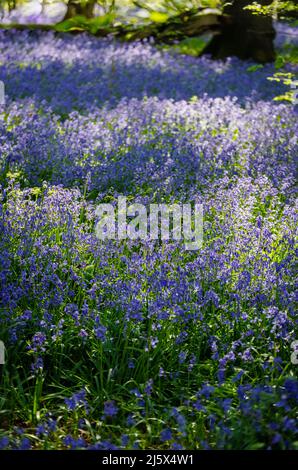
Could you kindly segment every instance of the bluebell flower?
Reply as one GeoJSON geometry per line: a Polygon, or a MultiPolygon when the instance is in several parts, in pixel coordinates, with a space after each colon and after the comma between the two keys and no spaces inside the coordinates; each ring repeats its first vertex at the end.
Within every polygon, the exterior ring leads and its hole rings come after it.
{"type": "Polygon", "coordinates": [[[133,426],[135,424],[135,420],[132,414],[129,414],[126,421],[128,426],[133,426]]]}
{"type": "Polygon", "coordinates": [[[9,444],[9,438],[5,436],[1,438],[0,439],[0,450],[7,448],[9,444]]]}
{"type": "Polygon", "coordinates": [[[153,379],[149,379],[146,384],[144,389],[144,393],[148,396],[150,396],[152,394],[153,386],[153,379]]]}
{"type": "Polygon", "coordinates": [[[173,442],[171,446],[171,449],[174,450],[182,450],[184,449],[182,445],[181,444],[177,442],[173,442]]]}
{"type": "Polygon", "coordinates": [[[47,426],[44,424],[43,423],[39,424],[36,428],[36,435],[40,437],[40,436],[47,435],[48,433],[47,426]]]}
{"type": "Polygon", "coordinates": [[[127,434],[123,434],[121,437],[121,444],[124,448],[125,447],[128,445],[130,439],[128,435],[127,434]]]}
{"type": "Polygon", "coordinates": [[[161,432],[160,437],[160,438],[162,442],[169,441],[172,439],[172,433],[170,429],[165,429],[161,432]]]}
{"type": "Polygon", "coordinates": [[[112,417],[116,416],[118,412],[118,408],[113,400],[109,400],[111,401],[106,401],[104,404],[104,417],[112,417]]]}
{"type": "Polygon", "coordinates": [[[31,444],[29,439],[25,437],[23,438],[22,438],[18,448],[20,449],[18,450],[29,450],[31,448],[31,444]]]}

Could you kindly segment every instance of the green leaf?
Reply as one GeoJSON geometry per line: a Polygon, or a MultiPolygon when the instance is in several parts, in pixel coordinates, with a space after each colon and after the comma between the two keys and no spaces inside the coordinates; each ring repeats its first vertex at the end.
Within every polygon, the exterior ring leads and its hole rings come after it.
{"type": "Polygon", "coordinates": [[[72,24],[70,20],[65,20],[67,21],[64,21],[55,25],[54,28],[56,31],[60,32],[64,32],[69,31],[72,25],[72,24]]]}
{"type": "Polygon", "coordinates": [[[54,29],[59,32],[66,32],[74,30],[84,30],[88,31],[93,34],[95,34],[102,28],[107,27],[111,25],[114,19],[114,14],[107,14],[105,15],[90,19],[80,15],[74,17],[70,19],[57,24],[54,29]]]}
{"type": "Polygon", "coordinates": [[[259,64],[255,64],[257,65],[253,65],[247,68],[247,71],[250,72],[254,72],[258,70],[263,68],[263,65],[259,64]]]}
{"type": "Polygon", "coordinates": [[[255,442],[257,443],[252,444],[249,446],[250,450],[260,450],[265,448],[265,444],[260,442],[255,442]]]}
{"type": "Polygon", "coordinates": [[[90,20],[89,19],[89,24],[100,29],[100,28],[108,26],[112,24],[115,18],[115,15],[111,14],[105,14],[107,15],[99,16],[97,17],[90,20]]]}
{"type": "Polygon", "coordinates": [[[293,102],[293,94],[290,92],[288,92],[283,95],[276,96],[273,100],[276,101],[282,101],[293,102]]]}
{"type": "Polygon", "coordinates": [[[55,25],[55,30],[59,32],[65,32],[79,28],[82,28],[82,26],[84,30],[88,21],[84,16],[76,16],[74,17],[69,19],[55,25]]]}
{"type": "Polygon", "coordinates": [[[285,61],[283,57],[279,55],[276,59],[275,62],[275,68],[278,69],[282,68],[285,64],[285,61]]]}
{"type": "Polygon", "coordinates": [[[156,11],[155,11],[151,13],[150,16],[151,21],[158,23],[165,23],[168,19],[169,18],[168,14],[156,11]]]}

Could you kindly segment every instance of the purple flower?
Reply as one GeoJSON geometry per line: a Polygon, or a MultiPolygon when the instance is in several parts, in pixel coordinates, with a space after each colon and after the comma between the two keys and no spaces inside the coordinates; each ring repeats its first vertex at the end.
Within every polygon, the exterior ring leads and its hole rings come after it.
{"type": "Polygon", "coordinates": [[[33,337],[32,341],[35,346],[40,346],[45,342],[46,338],[45,334],[41,332],[37,332],[33,337]]]}
{"type": "Polygon", "coordinates": [[[207,441],[203,440],[201,440],[200,443],[201,448],[205,450],[210,450],[210,447],[207,441]]]}
{"type": "Polygon", "coordinates": [[[215,389],[214,386],[212,386],[208,384],[204,384],[201,389],[199,393],[197,394],[200,396],[204,396],[206,398],[210,398],[210,396],[214,393],[215,389]]]}
{"type": "Polygon", "coordinates": [[[200,400],[197,400],[193,405],[194,408],[198,411],[204,411],[205,409],[205,408],[202,404],[200,400]]]}
{"type": "Polygon", "coordinates": [[[179,354],[179,364],[183,364],[185,362],[187,355],[187,353],[183,351],[182,350],[179,354]]]}
{"type": "Polygon", "coordinates": [[[134,369],[135,367],[135,363],[134,359],[129,359],[128,364],[128,368],[130,369],[134,369]]]}
{"type": "Polygon", "coordinates": [[[9,438],[5,436],[1,438],[0,441],[0,450],[7,448],[9,444],[9,438]]]}
{"type": "Polygon", "coordinates": [[[224,411],[226,413],[230,410],[232,402],[232,399],[231,398],[227,398],[223,400],[221,404],[224,411]]]}
{"type": "Polygon", "coordinates": [[[128,435],[127,434],[123,434],[121,437],[121,444],[124,448],[125,447],[128,445],[130,439],[128,435]]]}
{"type": "Polygon", "coordinates": [[[146,384],[144,389],[144,393],[148,396],[150,396],[152,394],[153,386],[153,379],[149,379],[146,384]]]}
{"type": "Polygon", "coordinates": [[[29,439],[27,438],[22,438],[19,446],[19,450],[29,450],[31,448],[31,444],[29,439]]]}
{"type": "Polygon", "coordinates": [[[250,361],[253,360],[253,357],[251,353],[251,349],[249,348],[248,348],[243,352],[242,357],[242,358],[246,363],[246,361],[250,361]]]}
{"type": "MultiPolygon", "coordinates": [[[[115,372],[108,388],[99,380],[99,396],[104,397],[119,380],[117,404],[125,401],[128,389],[127,409],[135,412],[127,417],[127,426],[136,426],[142,420],[153,422],[168,400],[162,415],[173,434],[169,445],[177,449],[181,442],[172,443],[177,434],[185,446],[228,448],[241,445],[235,426],[236,420],[252,445],[260,438],[266,445],[293,448],[298,390],[288,350],[297,326],[295,273],[297,212],[295,186],[298,125],[296,107],[272,99],[285,93],[284,84],[266,80],[274,71],[274,64],[257,69],[236,58],[216,62],[207,57],[194,58],[158,48],[150,41],[118,43],[111,39],[43,33],[0,31],[0,79],[7,84],[7,103],[0,110],[0,284],[0,328],[6,343],[8,358],[31,357],[32,365],[23,377],[26,384],[30,375],[46,379],[49,390],[59,381],[59,371],[63,371],[62,386],[71,388],[90,362],[89,376],[105,378],[111,366],[115,372]],[[204,241],[198,251],[187,250],[183,240],[141,239],[98,239],[96,207],[101,203],[110,203],[118,216],[117,199],[120,195],[150,208],[150,204],[201,203],[204,210],[204,241]],[[199,435],[194,438],[192,424],[198,412],[203,420],[199,435]],[[289,376],[282,384],[279,372],[289,363],[289,376]],[[80,358],[79,342],[84,350],[80,358]]],[[[116,449],[109,436],[110,426],[121,427],[122,414],[112,399],[103,405],[102,440],[87,447],[97,449],[116,449]]],[[[64,436],[64,423],[47,415],[37,427],[38,442],[51,446],[56,434],[64,436]]],[[[89,410],[84,389],[66,396],[64,406],[80,422],[89,410]]],[[[86,448],[84,440],[67,435],[61,445],[68,448],[86,448]]],[[[280,36],[291,33],[291,45],[297,44],[295,29],[276,24],[280,36]]],[[[23,437],[12,425],[13,440],[6,446],[18,448],[23,437]]],[[[124,433],[122,448],[138,444],[128,440],[124,433]]],[[[292,74],[295,65],[285,64],[284,71],[292,74]]],[[[55,399],[46,403],[56,411],[55,399]]],[[[142,446],[153,443],[142,437],[142,446]]]]}
{"type": "Polygon", "coordinates": [[[36,435],[40,437],[44,435],[47,435],[48,433],[46,425],[41,423],[42,424],[39,424],[36,428],[36,435]]]}
{"type": "Polygon", "coordinates": [[[272,445],[275,445],[281,442],[282,438],[282,436],[278,433],[276,433],[272,439],[271,441],[272,445]]]}
{"type": "Polygon", "coordinates": [[[151,337],[150,340],[150,345],[152,349],[155,349],[157,345],[159,342],[158,338],[154,337],[151,337]]]}
{"type": "Polygon", "coordinates": [[[234,382],[238,382],[241,378],[243,376],[244,372],[243,370],[240,370],[235,377],[232,378],[233,383],[234,382]]]}
{"type": "Polygon", "coordinates": [[[88,336],[88,334],[86,330],[85,329],[81,329],[79,333],[79,336],[82,338],[87,338],[88,336]]]}
{"type": "Polygon", "coordinates": [[[225,379],[225,373],[226,373],[225,369],[219,369],[218,372],[218,380],[220,384],[224,383],[225,379]]]}
{"type": "Polygon", "coordinates": [[[89,450],[110,450],[114,451],[115,450],[119,450],[119,448],[114,444],[107,440],[108,441],[103,441],[95,443],[95,444],[88,447],[89,450]]]}
{"type": "Polygon", "coordinates": [[[183,446],[179,443],[177,442],[173,442],[171,448],[171,449],[176,450],[183,450],[183,446]]]}
{"type": "Polygon", "coordinates": [[[57,428],[57,421],[54,419],[49,419],[47,423],[46,424],[49,431],[50,432],[55,432],[57,428]]]}
{"type": "Polygon", "coordinates": [[[162,442],[170,441],[172,438],[172,433],[170,429],[166,429],[162,431],[160,435],[160,438],[162,442]]]}
{"type": "Polygon", "coordinates": [[[293,378],[288,378],[290,379],[286,379],[284,385],[288,398],[298,403],[298,380],[297,380],[293,378]]]}
{"type": "Polygon", "coordinates": [[[64,401],[68,409],[68,410],[72,411],[74,410],[81,405],[83,405],[87,413],[88,409],[88,404],[86,398],[86,391],[83,389],[78,392],[74,394],[69,398],[65,398],[64,401]]]}
{"type": "Polygon", "coordinates": [[[298,426],[295,420],[295,419],[290,418],[286,416],[285,416],[283,420],[283,429],[286,431],[290,431],[294,433],[297,433],[298,429],[298,426]]]}
{"type": "Polygon", "coordinates": [[[36,358],[35,362],[31,364],[31,370],[34,372],[38,372],[42,370],[44,366],[43,359],[41,357],[37,357],[39,358],[36,358]]]}
{"type": "Polygon", "coordinates": [[[106,418],[106,417],[110,418],[116,416],[118,412],[118,408],[116,405],[114,400],[109,400],[104,403],[104,413],[103,417],[106,418]]]}
{"type": "Polygon", "coordinates": [[[71,447],[75,446],[76,442],[76,441],[71,435],[67,435],[63,440],[64,445],[67,447],[71,447]]]}
{"type": "Polygon", "coordinates": [[[135,424],[135,419],[134,419],[132,414],[129,414],[127,418],[127,425],[130,426],[134,426],[135,424]]]}
{"type": "Polygon", "coordinates": [[[179,431],[183,434],[185,433],[186,427],[186,420],[182,413],[181,414],[177,408],[173,408],[171,411],[171,417],[172,415],[175,419],[178,425],[179,431]]]}
{"type": "Polygon", "coordinates": [[[106,337],[107,328],[105,326],[101,325],[100,325],[96,327],[94,331],[95,333],[96,338],[100,340],[101,341],[105,341],[106,337]]]}

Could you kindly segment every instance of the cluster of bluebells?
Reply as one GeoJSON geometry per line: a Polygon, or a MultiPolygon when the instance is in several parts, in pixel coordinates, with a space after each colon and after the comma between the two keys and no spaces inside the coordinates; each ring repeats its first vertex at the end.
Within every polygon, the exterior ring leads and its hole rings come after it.
{"type": "Polygon", "coordinates": [[[84,389],[74,394],[69,398],[65,398],[64,402],[68,409],[68,410],[73,411],[78,407],[81,405],[83,405],[87,413],[88,409],[88,405],[86,399],[86,392],[84,389]]]}
{"type": "MultiPolygon", "coordinates": [[[[67,448],[113,449],[152,446],[164,448],[293,448],[296,439],[297,381],[293,378],[296,366],[290,362],[292,342],[298,338],[295,290],[295,241],[297,222],[297,205],[294,185],[298,151],[298,124],[296,107],[271,101],[278,90],[265,78],[273,72],[270,65],[252,72],[249,64],[233,59],[222,62],[179,56],[161,51],[148,44],[120,44],[83,35],[76,36],[30,33],[0,32],[0,79],[6,83],[7,103],[0,110],[0,256],[1,272],[0,327],[12,364],[37,381],[44,380],[49,394],[53,376],[64,390],[51,410],[58,419],[44,420],[34,429],[37,441],[67,448]],[[181,242],[97,240],[95,233],[97,203],[114,202],[122,194],[139,203],[200,201],[204,208],[204,245],[199,251],[187,252],[181,242]],[[144,430],[151,419],[152,430],[144,438],[144,430]],[[69,425],[77,420],[75,432],[69,425]],[[88,414],[88,428],[82,423],[88,414]]],[[[21,436],[14,432],[0,439],[0,448],[28,448],[34,445],[29,439],[30,429],[21,436]]]]}
{"type": "Polygon", "coordinates": [[[20,33],[0,31],[1,64],[0,77],[6,84],[7,94],[13,101],[30,97],[42,107],[46,101],[52,109],[64,115],[75,110],[94,110],[103,104],[114,105],[123,97],[130,99],[146,96],[156,96],[160,99],[172,98],[176,101],[206,94],[213,97],[236,96],[243,101],[247,99],[251,101],[264,98],[272,98],[278,89],[268,85],[267,78],[273,71],[271,64],[253,72],[247,71],[252,64],[230,59],[226,62],[215,62],[205,57],[198,59],[160,51],[150,44],[141,42],[120,44],[110,39],[97,39],[84,34],[76,36],[66,34],[57,36],[53,31],[45,34],[29,31],[20,33]]]}

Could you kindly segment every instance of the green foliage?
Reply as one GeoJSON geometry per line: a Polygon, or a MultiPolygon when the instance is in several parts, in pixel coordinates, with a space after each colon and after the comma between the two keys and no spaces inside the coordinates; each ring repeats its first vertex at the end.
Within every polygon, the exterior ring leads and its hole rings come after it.
{"type": "Polygon", "coordinates": [[[269,81],[273,81],[282,83],[287,86],[291,88],[283,94],[275,97],[274,100],[277,101],[286,101],[295,104],[297,100],[297,98],[298,82],[293,73],[285,72],[276,72],[273,76],[269,77],[268,78],[269,81]]]}
{"type": "Polygon", "coordinates": [[[157,23],[165,23],[168,19],[169,18],[168,14],[156,11],[152,11],[150,15],[150,20],[157,23]]]}
{"type": "Polygon", "coordinates": [[[219,8],[224,4],[223,0],[162,0],[153,2],[151,1],[134,0],[133,2],[135,6],[149,11],[154,13],[158,11],[163,12],[171,16],[185,13],[191,11],[195,11],[206,8],[219,8]]]}
{"type": "Polygon", "coordinates": [[[298,46],[293,44],[285,44],[281,50],[280,50],[276,60],[275,65],[276,68],[280,68],[286,64],[289,63],[294,65],[298,65],[298,46]]]}
{"type": "Polygon", "coordinates": [[[286,12],[289,16],[293,15],[293,17],[297,16],[298,12],[298,6],[296,1],[289,0],[285,1],[275,0],[268,5],[262,5],[258,2],[254,2],[251,4],[245,7],[246,10],[250,10],[253,14],[269,15],[275,17],[282,17],[286,12]]]}
{"type": "Polygon", "coordinates": [[[179,53],[196,57],[200,56],[200,55],[208,42],[209,37],[205,36],[200,36],[202,37],[197,37],[187,38],[181,41],[173,46],[169,47],[166,47],[166,49],[170,49],[174,50],[179,53]]]}
{"type": "Polygon", "coordinates": [[[256,65],[249,66],[247,69],[248,72],[254,72],[263,68],[264,66],[260,64],[254,64],[256,65]]]}
{"type": "Polygon", "coordinates": [[[113,24],[114,19],[114,15],[110,13],[105,15],[96,17],[91,19],[87,19],[86,17],[79,15],[59,23],[54,27],[56,31],[60,32],[79,31],[87,31],[92,34],[96,34],[99,30],[111,27],[113,24]]]}
{"type": "Polygon", "coordinates": [[[293,71],[289,71],[288,66],[296,66],[298,63],[298,46],[290,43],[286,43],[278,50],[278,54],[275,61],[275,65],[276,73],[272,76],[268,77],[268,81],[282,83],[287,88],[285,92],[281,95],[276,96],[274,99],[276,101],[284,101],[295,104],[297,99],[298,81],[297,82],[298,76],[293,71]]]}

